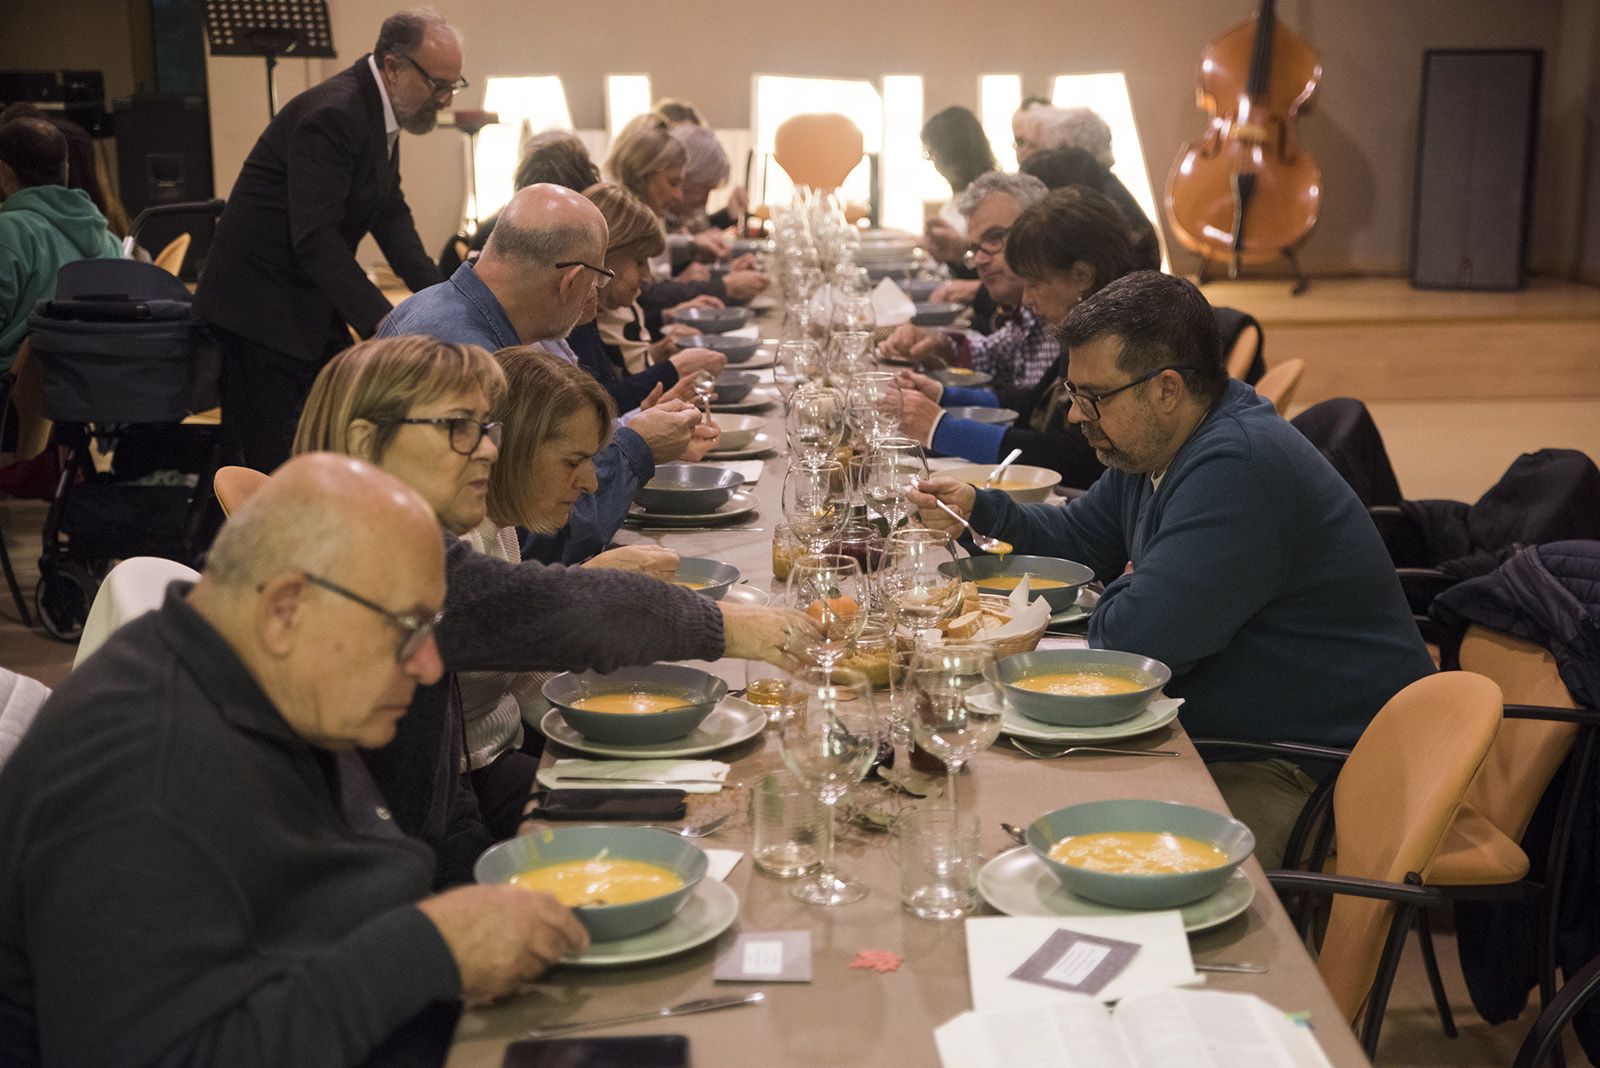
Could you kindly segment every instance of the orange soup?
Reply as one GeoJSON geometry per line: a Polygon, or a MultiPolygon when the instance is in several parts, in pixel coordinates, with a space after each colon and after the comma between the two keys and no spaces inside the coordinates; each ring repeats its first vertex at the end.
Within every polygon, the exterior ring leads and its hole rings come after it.
{"type": "Polygon", "coordinates": [[[521,873],[513,877],[512,883],[522,888],[550,893],[565,906],[572,907],[627,904],[652,898],[680,889],[684,883],[674,872],[662,866],[640,861],[621,859],[598,859],[563,862],[521,873]]]}
{"type": "Polygon", "coordinates": [[[684,707],[690,703],[679,696],[646,692],[617,692],[588,696],[572,702],[571,707],[586,711],[619,714],[651,714],[684,707]]]}
{"type": "Polygon", "coordinates": [[[1136,692],[1146,688],[1146,684],[1123,676],[1085,671],[1045,674],[1025,677],[1011,684],[1018,688],[1040,693],[1064,696],[1101,696],[1136,692]]]}
{"type": "MultiPolygon", "coordinates": [[[[997,575],[986,578],[979,579],[975,582],[981,590],[1014,591],[1020,584],[1023,576],[1013,575],[997,575]]],[[[1038,577],[1030,574],[1028,577],[1030,590],[1038,590],[1062,588],[1069,585],[1064,581],[1038,577]]]]}
{"type": "Polygon", "coordinates": [[[1049,851],[1050,858],[1062,864],[1106,873],[1143,875],[1191,873],[1220,867],[1228,863],[1229,857],[1214,845],[1188,836],[1159,832],[1104,832],[1066,837],[1054,844],[1049,851]]]}
{"type": "Polygon", "coordinates": [[[707,588],[709,583],[701,581],[691,580],[679,578],[673,578],[673,583],[682,587],[693,590],[701,590],[707,588]]]}

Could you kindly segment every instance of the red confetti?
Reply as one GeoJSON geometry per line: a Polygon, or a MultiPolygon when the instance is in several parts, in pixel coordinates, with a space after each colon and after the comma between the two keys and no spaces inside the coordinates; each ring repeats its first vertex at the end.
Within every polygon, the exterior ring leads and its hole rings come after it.
{"type": "Polygon", "coordinates": [[[881,974],[898,971],[903,963],[903,957],[888,950],[865,950],[858,953],[848,967],[852,969],[872,969],[881,974]]]}

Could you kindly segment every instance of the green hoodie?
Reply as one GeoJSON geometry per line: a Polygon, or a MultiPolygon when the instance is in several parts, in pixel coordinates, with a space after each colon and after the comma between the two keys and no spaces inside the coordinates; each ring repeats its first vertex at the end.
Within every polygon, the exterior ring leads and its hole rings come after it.
{"type": "Polygon", "coordinates": [[[57,273],[64,264],[81,259],[117,257],[122,253],[119,240],[108,231],[106,221],[85,192],[56,185],[25,187],[0,203],[0,373],[8,370],[27,329],[27,317],[38,300],[50,298],[55,290],[57,273]]]}

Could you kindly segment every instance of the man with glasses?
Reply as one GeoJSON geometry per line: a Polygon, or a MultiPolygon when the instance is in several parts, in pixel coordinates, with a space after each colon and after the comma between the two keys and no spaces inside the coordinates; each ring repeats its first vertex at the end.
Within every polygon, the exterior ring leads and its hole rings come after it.
{"type": "Polygon", "coordinates": [[[1060,351],[1047,323],[1022,304],[1023,282],[1006,264],[1005,247],[1008,231],[1023,211],[1042,200],[1048,190],[1036,177],[995,171],[978,177],[959,195],[958,208],[967,216],[969,241],[963,262],[975,269],[982,286],[1002,312],[1003,322],[988,336],[972,338],[963,332],[928,329],[908,324],[898,327],[880,347],[885,354],[919,363],[932,360],[991,374],[995,388],[1026,388],[1035,384],[1050,370],[1060,351]]]}
{"type": "Polygon", "coordinates": [[[415,691],[443,674],[433,634],[445,596],[444,550],[434,512],[404,483],[358,460],[322,453],[290,460],[224,525],[197,584],[173,584],[161,608],[121,627],[47,701],[0,776],[0,1028],[6,1064],[154,1063],[263,1064],[438,1063],[449,1043],[459,1001],[506,995],[588,942],[581,924],[553,898],[508,886],[464,886],[434,896],[435,855],[401,833],[356,751],[389,742],[415,691]]]}
{"type": "MultiPolygon", "coordinates": [[[[454,343],[479,345],[491,351],[534,343],[571,364],[579,361],[565,338],[592,310],[598,291],[610,281],[612,272],[603,267],[608,231],[604,216],[586,196],[553,184],[536,183],[517,191],[506,205],[480,257],[457,268],[450,279],[418,293],[398,305],[379,331],[379,337],[419,334],[454,343]]],[[[544,540],[538,557],[576,564],[603,550],[626,516],[636,490],[654,475],[656,464],[682,458],[699,459],[720,439],[714,425],[704,424],[698,410],[681,400],[669,399],[627,417],[595,460],[598,490],[580,500],[561,534],[544,540]]]]}
{"type": "Polygon", "coordinates": [[[423,248],[400,185],[399,133],[425,134],[433,129],[439,112],[465,84],[458,34],[437,13],[414,11],[395,14],[383,22],[374,51],[332,78],[296,96],[273,118],[245,161],[218,225],[197,293],[196,312],[211,327],[222,353],[222,402],[225,432],[243,464],[268,472],[287,456],[298,414],[319,368],[351,342],[351,331],[364,338],[374,334],[391,305],[355,258],[359,242],[370,233],[405,286],[415,292],[441,281],[437,268],[423,248]]]}
{"type": "MultiPolygon", "coordinates": [[[[1316,449],[1247,384],[1228,378],[1213,310],[1193,284],[1148,270],[1124,276],[1077,305],[1060,330],[1070,357],[1071,419],[1109,470],[1070,506],[1016,505],[1007,495],[936,477],[911,495],[927,525],[958,534],[958,525],[935,506],[935,496],[970,519],[976,530],[1011,541],[1018,553],[1057,556],[1084,562],[1108,585],[1088,625],[1091,646],[1141,653],[1167,663],[1174,673],[1167,694],[1184,699],[1183,724],[1195,736],[1245,742],[1281,741],[1348,748],[1393,694],[1433,670],[1383,542],[1356,495],[1316,449]]],[[[1212,765],[1213,775],[1233,811],[1255,831],[1262,865],[1276,866],[1296,815],[1328,765],[1242,758],[1212,765]]]]}

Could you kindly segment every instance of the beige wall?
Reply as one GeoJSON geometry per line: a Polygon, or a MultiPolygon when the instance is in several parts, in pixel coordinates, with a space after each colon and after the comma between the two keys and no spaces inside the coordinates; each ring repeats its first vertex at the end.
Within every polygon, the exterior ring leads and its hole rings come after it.
{"type": "MultiPolygon", "coordinates": [[[[617,0],[603,7],[459,0],[438,5],[467,35],[467,106],[476,106],[488,75],[553,72],[563,76],[578,127],[604,126],[603,74],[648,70],[656,92],[695,100],[715,126],[744,127],[749,123],[750,75],[759,72],[874,78],[885,73],[922,73],[929,111],[953,103],[976,106],[976,77],[981,72],[1021,72],[1026,92],[1045,92],[1053,74],[1118,68],[1127,72],[1150,170],[1162,177],[1185,142],[1203,131],[1205,117],[1194,106],[1194,75],[1202,47],[1218,31],[1252,12],[1250,0],[1079,0],[1017,0],[1001,5],[891,1],[817,0],[787,5],[709,0],[685,9],[650,0],[617,0]]],[[[1585,112],[1596,60],[1590,42],[1575,46],[1573,33],[1595,25],[1591,0],[1519,0],[1513,20],[1502,0],[1281,0],[1279,16],[1310,39],[1326,70],[1315,110],[1301,121],[1304,140],[1322,163],[1326,193],[1323,221],[1303,251],[1311,271],[1404,271],[1408,262],[1421,52],[1430,47],[1539,47],[1546,50],[1545,101],[1535,203],[1534,263],[1544,268],[1570,270],[1579,262],[1588,138],[1585,112]]],[[[261,63],[247,58],[210,60],[218,193],[225,193],[266,116],[261,63]]],[[[456,225],[462,191],[459,134],[446,130],[404,144],[404,183],[426,245],[435,249],[456,225]]],[[[285,97],[359,57],[397,0],[340,0],[332,6],[339,61],[287,61],[280,66],[280,95],[285,97]]]]}
{"type": "Polygon", "coordinates": [[[134,17],[126,0],[0,0],[0,69],[45,70],[68,69],[97,69],[104,72],[108,101],[131,95],[140,79],[136,74],[131,35],[147,36],[147,20],[134,17]]]}

